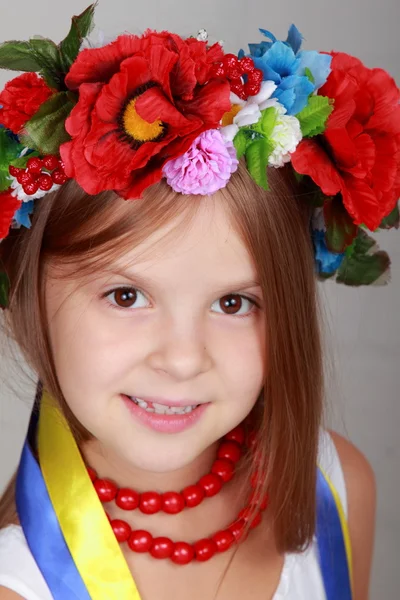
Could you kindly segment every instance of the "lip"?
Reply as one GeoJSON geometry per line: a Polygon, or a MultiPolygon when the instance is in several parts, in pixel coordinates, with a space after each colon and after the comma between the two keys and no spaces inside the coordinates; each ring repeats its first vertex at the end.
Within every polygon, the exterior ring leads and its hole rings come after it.
{"type": "MultiPolygon", "coordinates": [[[[181,414],[172,415],[149,413],[133,402],[128,396],[121,394],[121,397],[134,418],[147,427],[152,430],[164,433],[178,433],[190,428],[199,421],[209,406],[209,403],[202,404],[190,413],[179,415],[181,414]]],[[[176,404],[170,406],[185,406],[185,404],[176,404]]],[[[145,398],[138,397],[144,400],[145,398]]]]}
{"type": "Polygon", "coordinates": [[[138,395],[133,395],[130,397],[138,398],[148,403],[155,403],[166,406],[171,407],[179,407],[196,406],[203,403],[197,402],[193,400],[185,399],[174,400],[165,398],[157,397],[149,397],[138,395]]]}

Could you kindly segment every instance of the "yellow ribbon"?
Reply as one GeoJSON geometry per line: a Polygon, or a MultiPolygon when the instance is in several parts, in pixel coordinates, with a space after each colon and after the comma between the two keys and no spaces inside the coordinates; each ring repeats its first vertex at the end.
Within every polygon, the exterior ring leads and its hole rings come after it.
{"type": "Polygon", "coordinates": [[[319,466],[321,472],[326,480],[328,484],[335,501],[341,525],[344,541],[348,566],[349,570],[350,578],[350,583],[353,591],[353,565],[352,550],[348,524],[340,497],[336,489],[331,480],[323,469],[319,466]]]}
{"type": "Polygon", "coordinates": [[[52,504],[71,555],[92,599],[97,600],[141,600],[140,595],[118,543],[111,528],[101,503],[94,489],[78,448],[68,424],[50,396],[44,391],[41,404],[38,433],[38,444],[39,460],[42,472],[52,504]]]}

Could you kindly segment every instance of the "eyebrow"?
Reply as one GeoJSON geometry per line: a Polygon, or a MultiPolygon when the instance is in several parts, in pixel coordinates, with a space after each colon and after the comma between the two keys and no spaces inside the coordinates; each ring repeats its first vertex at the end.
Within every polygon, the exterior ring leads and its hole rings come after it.
{"type": "MultiPolygon", "coordinates": [[[[150,280],[143,276],[123,269],[111,268],[106,271],[110,275],[117,275],[130,280],[134,283],[142,287],[148,288],[150,289],[154,287],[154,280],[150,280]]],[[[236,290],[242,290],[256,287],[260,287],[260,282],[255,279],[247,279],[234,282],[228,282],[219,286],[216,290],[217,293],[221,293],[225,291],[236,290]]]]}

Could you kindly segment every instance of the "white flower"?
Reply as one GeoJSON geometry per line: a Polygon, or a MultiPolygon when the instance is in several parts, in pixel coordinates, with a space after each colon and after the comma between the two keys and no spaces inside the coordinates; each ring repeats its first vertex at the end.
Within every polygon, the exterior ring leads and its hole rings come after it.
{"type": "Polygon", "coordinates": [[[208,41],[208,34],[206,30],[205,29],[201,29],[198,31],[197,38],[195,38],[199,41],[206,42],[208,41]]]}
{"type": "Polygon", "coordinates": [[[269,165],[276,167],[281,167],[291,159],[290,154],[294,152],[302,137],[301,129],[299,120],[295,116],[286,115],[286,109],[279,103],[275,108],[278,114],[277,121],[271,136],[271,141],[274,141],[275,147],[269,158],[269,165]]]}
{"type": "Polygon", "coordinates": [[[221,128],[221,133],[226,141],[232,141],[238,132],[240,127],[248,126],[256,124],[261,119],[261,111],[271,105],[275,106],[278,100],[270,98],[278,86],[272,81],[263,81],[261,85],[260,91],[257,95],[249,97],[247,101],[242,100],[235,94],[231,92],[230,100],[233,107],[241,107],[233,119],[233,123],[221,128]]]}

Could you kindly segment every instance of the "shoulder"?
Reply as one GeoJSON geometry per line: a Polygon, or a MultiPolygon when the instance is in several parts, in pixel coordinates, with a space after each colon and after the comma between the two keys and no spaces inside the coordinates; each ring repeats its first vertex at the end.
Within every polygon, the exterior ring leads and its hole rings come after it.
{"type": "Polygon", "coordinates": [[[373,551],[375,532],[376,498],[376,479],[372,467],[363,453],[353,444],[344,437],[333,431],[328,431],[333,441],[342,467],[346,489],[348,512],[348,522],[353,558],[354,600],[368,600],[368,593],[373,551]]]}
{"type": "Polygon", "coordinates": [[[0,585],[0,600],[17,600],[21,599],[24,600],[23,596],[11,590],[0,585]]]}

